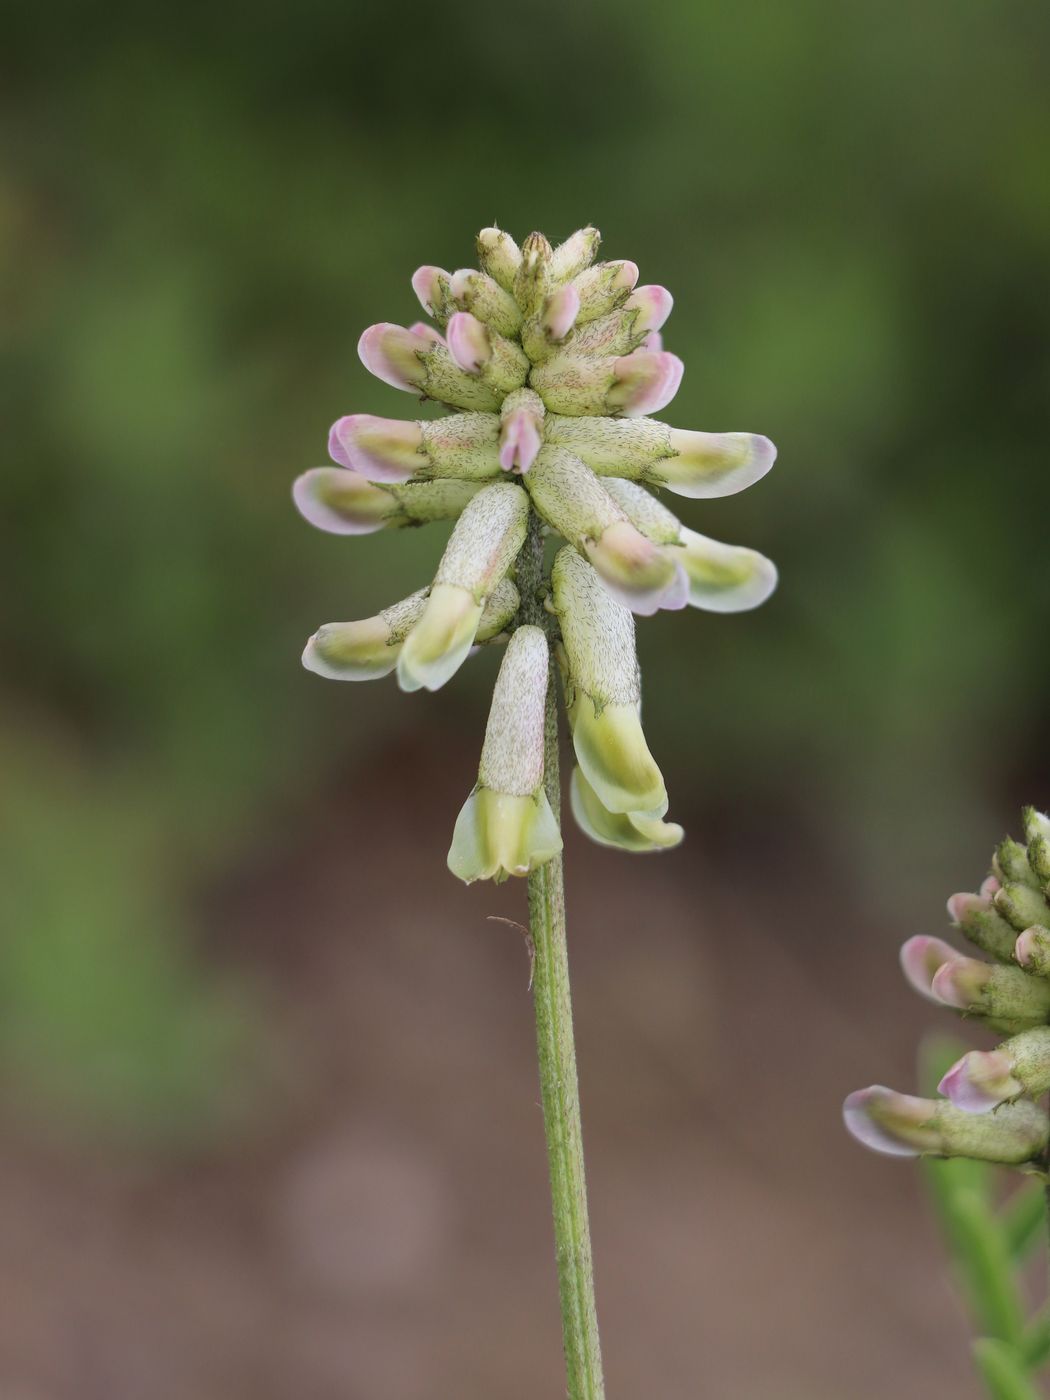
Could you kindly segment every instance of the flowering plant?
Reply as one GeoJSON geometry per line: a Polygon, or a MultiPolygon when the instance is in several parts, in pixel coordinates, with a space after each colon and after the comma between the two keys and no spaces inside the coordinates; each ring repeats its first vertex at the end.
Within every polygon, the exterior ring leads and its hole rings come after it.
{"type": "Polygon", "coordinates": [[[447,864],[463,881],[528,876],[541,1085],[550,1162],[570,1395],[601,1395],[565,941],[554,670],[559,670],[576,762],[570,785],[571,808],[580,827],[597,842],[636,853],[667,849],[682,840],[682,827],[667,821],[668,791],[642,731],[634,616],[690,606],[723,614],[756,607],[775,589],[776,569],[762,554],[695,533],[652,493],[662,488],[691,499],[736,493],[764,476],[776,457],[769,439],[749,433],[683,431],[648,416],[668,406],[682,380],[683,362],[663,348],[660,333],[673,304],[663,286],[638,286],[638,267],[630,261],[595,262],[601,235],[587,226],[555,248],[538,232],[519,245],[499,228],[483,229],[476,240],[480,269],[418,268],[411,283],[431,323],[374,325],[359,340],[360,359],[378,379],[451,410],[446,417],[405,422],[358,414],[338,418],[329,435],[330,465],[310,469],[294,483],[294,503],[311,524],[334,533],[357,534],[451,520],[455,522],[431,584],[364,621],[325,624],[308,642],[302,661],[321,676],[354,681],[395,674],[403,691],[441,688],[477,647],[506,642],[474,786],[456,821],[447,864]],[[548,569],[545,545],[549,537],[563,541],[548,569]]]}

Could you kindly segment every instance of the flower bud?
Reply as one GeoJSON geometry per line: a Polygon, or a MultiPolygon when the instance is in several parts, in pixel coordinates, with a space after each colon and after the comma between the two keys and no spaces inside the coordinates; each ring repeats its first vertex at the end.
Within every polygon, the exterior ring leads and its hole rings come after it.
{"type": "Polygon", "coordinates": [[[443,326],[454,308],[451,301],[450,276],[445,270],[435,266],[425,265],[418,268],[411,278],[411,285],[423,309],[443,326]]]}
{"type": "Polygon", "coordinates": [[[1001,883],[997,877],[989,874],[981,884],[978,892],[980,897],[990,899],[998,892],[1001,887],[1001,883]]]}
{"type": "Polygon", "coordinates": [[[362,414],[342,416],[332,427],[329,436],[329,454],[334,462],[374,482],[404,482],[415,476],[426,463],[422,450],[422,424],[362,414]]]}
{"type": "Polygon", "coordinates": [[[667,405],[677,392],[684,367],[677,356],[639,350],[628,355],[617,357],[586,357],[566,352],[556,355],[533,369],[529,380],[551,412],[572,416],[611,414],[634,417],[657,411],[667,405]]]}
{"type": "MultiPolygon", "coordinates": [[[[429,590],[421,589],[409,597],[380,612],[377,616],[358,621],[323,624],[309,640],[301,661],[305,668],[323,677],[340,680],[359,681],[384,677],[395,669],[403,639],[423,614],[429,590]]],[[[497,638],[514,618],[520,606],[518,590],[512,581],[504,578],[486,602],[475,639],[479,644],[497,638]]]]}
{"type": "Polygon", "coordinates": [[[504,401],[501,409],[499,433],[499,465],[503,470],[524,474],[530,469],[541,447],[545,410],[541,399],[532,389],[522,388],[508,395],[504,401]]]}
{"type": "Polygon", "coordinates": [[[577,275],[572,284],[579,296],[579,308],[576,318],[576,325],[582,325],[605,315],[624,303],[637,282],[639,270],[636,264],[628,260],[596,264],[577,275]]]}
{"type": "Polygon", "coordinates": [[[728,545],[711,539],[687,528],[643,487],[636,482],[615,478],[604,478],[602,484],[639,531],[655,543],[674,547],[671,556],[682,564],[689,581],[689,605],[711,611],[726,613],[753,609],[765,601],[775,589],[778,577],[775,565],[759,552],[748,548],[728,545]]]}
{"type": "Polygon", "coordinates": [[[767,438],[747,433],[714,434],[674,429],[656,420],[641,418],[627,420],[602,417],[551,416],[547,422],[546,441],[570,449],[599,475],[642,480],[690,498],[712,498],[733,494],[754,483],[768,472],[776,458],[776,449],[767,438]]]}
{"type": "Polygon", "coordinates": [[[584,833],[598,844],[638,853],[669,849],[678,845],[684,837],[683,828],[677,824],[665,822],[659,817],[643,813],[618,814],[608,811],[602,804],[578,765],[573,771],[570,788],[571,807],[575,820],[584,833]]]}
{"type": "Polygon", "coordinates": [[[511,566],[524,541],[528,514],[528,497],[516,484],[498,481],[479,490],[457,521],[439,566],[424,612],[405,640],[397,665],[400,688],[410,691],[423,687],[433,691],[445,683],[462,664],[475,640],[485,602],[511,566]]]}
{"type": "Polygon", "coordinates": [[[1019,882],[1007,882],[994,896],[995,908],[1019,933],[1032,925],[1050,926],[1050,906],[1039,890],[1019,882]]]}
{"type": "Polygon", "coordinates": [[[543,300],[538,311],[525,322],[521,334],[522,346],[533,364],[547,360],[566,339],[573,327],[579,308],[579,295],[570,283],[558,287],[543,300]]]}
{"type": "Polygon", "coordinates": [[[1035,976],[1050,978],[1050,928],[1038,925],[1034,925],[1021,933],[1016,940],[1015,955],[1017,963],[1029,973],[1035,976]]]}
{"type": "Polygon", "coordinates": [[[933,994],[932,983],[935,975],[943,965],[957,958],[959,954],[950,944],[936,937],[918,935],[910,938],[902,945],[899,956],[902,969],[907,980],[914,990],[927,999],[941,1005],[940,998],[933,994]]]}
{"type": "Polygon", "coordinates": [[[566,692],[576,756],[585,777],[602,805],[612,814],[665,812],[667,797],[663,779],[644,739],[639,716],[640,686],[632,615],[609,596],[592,568],[572,548],[564,548],[557,554],[552,571],[553,605],[559,619],[568,674],[566,692]]]}
{"type": "Polygon", "coordinates": [[[364,331],[358,345],[359,355],[366,368],[384,382],[396,388],[421,394],[451,407],[486,412],[498,408],[501,396],[484,380],[463,371],[453,359],[447,346],[392,323],[380,323],[364,331]]]}
{"type": "Polygon", "coordinates": [[[503,395],[523,385],[529,370],[529,361],[519,346],[486,326],[469,312],[456,312],[449,320],[446,333],[448,353],[460,370],[471,376],[478,377],[502,399],[503,395]]]}
{"type": "Polygon", "coordinates": [[[507,292],[513,292],[516,276],[522,262],[522,253],[515,241],[509,234],[495,227],[481,229],[477,237],[476,243],[480,266],[491,277],[507,292]]]}
{"type": "Polygon", "coordinates": [[[996,910],[991,894],[957,893],[948,898],[947,907],[949,916],[968,940],[983,951],[1003,962],[1012,962],[1017,930],[996,910]]]}
{"type": "Polygon", "coordinates": [[[412,333],[427,339],[434,344],[445,345],[445,339],[436,328],[423,321],[416,321],[406,328],[412,333]]]}
{"type": "Polygon", "coordinates": [[[1014,882],[1025,884],[1041,892],[1042,883],[1030,865],[1026,846],[1006,836],[996,849],[993,860],[994,873],[1001,883],[1014,882]]]}
{"type": "Polygon", "coordinates": [[[1044,887],[1050,892],[1050,818],[1033,807],[1026,807],[1023,813],[1023,821],[1026,840],[1029,864],[1044,887]]]}
{"type": "Polygon", "coordinates": [[[621,308],[583,326],[572,335],[567,348],[572,354],[625,355],[646,345],[650,335],[657,333],[668,317],[673,305],[673,298],[665,288],[658,286],[647,286],[638,289],[629,296],[621,308]]]}
{"type": "Polygon", "coordinates": [[[1017,967],[987,963],[966,957],[958,957],[941,965],[932,979],[931,990],[935,999],[954,1009],[985,1017],[1018,1030],[1046,1021],[1050,1012],[1050,983],[1029,975],[1017,967]]]}
{"type": "Polygon", "coordinates": [[[991,1052],[971,1051],[964,1055],[950,1068],[938,1087],[956,1106],[970,1113],[985,1113],[1010,1100],[1026,1095],[1035,1098],[1050,1089],[1050,1026],[1039,1026],[1015,1036],[991,1052]]]}
{"type": "Polygon", "coordinates": [[[462,269],[453,274],[450,284],[451,297],[459,308],[470,313],[502,336],[512,338],[519,334],[522,324],[522,314],[512,296],[505,290],[488,274],[471,269],[462,269]]]}
{"type": "Polygon", "coordinates": [[[949,1103],[900,1094],[878,1085],[849,1094],[842,1109],[847,1130],[862,1144],[884,1154],[910,1157],[928,1154],[947,1157],[967,1157],[1006,1164],[1020,1164],[1037,1158],[1050,1137],[1050,1120],[1033,1104],[1025,1101],[1005,1106],[994,1115],[977,1116],[963,1111],[949,1103]]]}
{"type": "Polygon", "coordinates": [[[598,230],[590,225],[577,231],[555,249],[551,257],[551,275],[554,281],[566,282],[574,278],[590,266],[596,255],[601,242],[601,236],[598,230]]]}
{"type": "Polygon", "coordinates": [[[432,483],[382,486],[368,481],[358,473],[341,467],[318,467],[303,473],[293,484],[293,501],[303,517],[318,529],[337,534],[368,534],[384,528],[396,528],[456,518],[479,489],[479,483],[453,480],[432,483]]]}
{"type": "Polygon", "coordinates": [[[533,232],[524,241],[521,251],[521,260],[516,273],[512,291],[516,302],[526,316],[532,316],[540,309],[552,286],[551,261],[553,255],[550,243],[542,233],[533,232]]]}
{"type": "Polygon", "coordinates": [[[662,608],[676,609],[685,606],[689,587],[676,551],[668,551],[649,540],[630,523],[625,512],[579,459],[561,448],[542,447],[525,481],[538,514],[590,559],[608,590],[622,605],[647,616],[662,608]]]}
{"type": "Polygon", "coordinates": [[[478,784],[459,813],[448,858],[449,870],[467,883],[480,879],[502,880],[510,876],[523,876],[549,860],[562,850],[561,834],[544,787],[544,727],[548,672],[548,644],[542,629],[522,625],[511,636],[494,689],[479,770],[478,784]]]}

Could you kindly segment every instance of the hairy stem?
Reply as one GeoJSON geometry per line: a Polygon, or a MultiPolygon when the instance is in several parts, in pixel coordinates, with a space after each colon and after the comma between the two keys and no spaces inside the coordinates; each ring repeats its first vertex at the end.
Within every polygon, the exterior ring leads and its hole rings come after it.
{"type": "MultiPolygon", "coordinates": [[[[569,1400],[604,1400],[604,1388],[596,1312],[568,963],[562,857],[558,856],[530,874],[528,884],[530,926],[534,952],[534,1003],[543,1116],[548,1153],[569,1400]]],[[[525,621],[539,621],[542,616],[543,542],[539,522],[533,516],[519,574],[525,621]]],[[[547,694],[545,740],[545,785],[553,811],[560,815],[560,792],[556,682],[552,663],[547,694]]]]}

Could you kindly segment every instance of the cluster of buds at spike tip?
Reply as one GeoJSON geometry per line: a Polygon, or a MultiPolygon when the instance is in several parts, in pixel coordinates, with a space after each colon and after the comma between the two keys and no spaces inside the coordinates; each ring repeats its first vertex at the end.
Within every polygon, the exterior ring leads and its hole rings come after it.
{"type": "Polygon", "coordinates": [[[639,284],[639,268],[628,260],[596,262],[601,235],[587,226],[556,247],[534,232],[521,245],[497,227],[482,230],[477,239],[478,269],[418,268],[410,283],[429,321],[371,326],[359,339],[359,358],[379,380],[448,409],[445,416],[407,421],[356,413],[338,418],[329,432],[329,465],[312,468],[295,482],[293,500],[309,523],[335,534],[361,534],[446,520],[455,524],[430,586],[362,621],[325,624],[308,642],[302,663],[321,677],[361,681],[394,673],[403,691],[442,687],[481,643],[510,641],[497,684],[477,784],[456,825],[449,866],[465,880],[522,875],[557,854],[562,840],[542,782],[543,708],[550,644],[556,643],[577,760],[570,801],[580,827],[596,841],[635,852],[677,845],[683,830],[666,820],[667,790],[642,733],[633,616],[692,606],[712,612],[742,611],[763,602],[776,586],[776,568],[758,552],[701,536],[683,524],[652,493],[663,488],[686,498],[730,496],[769,471],[777,454],[767,438],[744,432],[716,433],[677,429],[649,416],[668,406],[682,379],[683,363],[662,347],[661,332],[674,303],[664,287],[639,284]],[[547,598],[520,598],[518,564],[530,524],[562,539],[547,598]]]}
{"type": "Polygon", "coordinates": [[[890,1154],[958,1156],[1018,1164],[1039,1158],[1047,1151],[1050,1121],[1034,1100],[1050,1090],[1050,818],[1032,807],[1023,811],[1024,842],[1006,837],[994,851],[990,872],[976,892],[954,894],[946,906],[955,929],[986,957],[967,956],[939,937],[919,936],[907,940],[901,951],[901,966],[907,980],[922,996],[965,1017],[977,1019],[1005,1038],[994,1049],[969,1051],[947,1070],[938,1087],[942,1100],[916,1099],[878,1086],[850,1095],[844,1109],[847,1128],[865,1145],[890,1154]]]}

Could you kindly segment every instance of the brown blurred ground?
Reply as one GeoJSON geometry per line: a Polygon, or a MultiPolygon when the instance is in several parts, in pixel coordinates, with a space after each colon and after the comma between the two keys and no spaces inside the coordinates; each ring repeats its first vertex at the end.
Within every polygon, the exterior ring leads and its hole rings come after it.
{"type": "MultiPolygon", "coordinates": [[[[524,940],[487,914],[523,917],[521,887],[461,889],[442,868],[448,829],[471,755],[403,743],[333,785],[328,799],[204,899],[216,958],[260,964],[270,980],[271,1038],[279,1048],[265,1108],[247,1139],[173,1160],[83,1147],[17,1119],[0,1170],[0,1394],[7,1400],[449,1400],[559,1396],[562,1392],[557,1311],[524,940]]],[[[611,1396],[882,1400],[972,1395],[965,1328],[913,1167],[864,1155],[840,1130],[839,1103],[846,1090],[876,1078],[911,1085],[910,1045],[929,1019],[898,983],[892,930],[873,926],[853,892],[828,879],[803,833],[758,825],[733,858],[715,832],[694,828],[677,855],[635,860],[568,838],[571,943],[600,1307],[611,1396]]]]}

